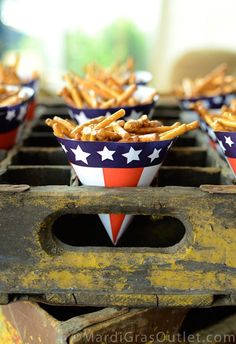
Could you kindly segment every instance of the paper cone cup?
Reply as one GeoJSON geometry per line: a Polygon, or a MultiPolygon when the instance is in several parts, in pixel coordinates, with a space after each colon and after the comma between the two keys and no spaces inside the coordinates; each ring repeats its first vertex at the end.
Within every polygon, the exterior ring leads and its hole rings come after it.
{"type": "Polygon", "coordinates": [[[213,97],[209,97],[201,96],[203,97],[185,98],[180,98],[179,100],[180,106],[183,111],[195,111],[191,108],[191,104],[196,102],[201,101],[201,102],[205,108],[210,109],[217,109],[221,108],[224,103],[225,103],[226,95],[224,94],[220,95],[214,96],[213,97]]]}
{"type": "Polygon", "coordinates": [[[210,145],[213,149],[217,151],[220,156],[224,157],[224,155],[222,151],[222,149],[219,144],[217,137],[214,131],[203,119],[199,117],[200,127],[203,132],[207,135],[206,138],[206,143],[210,145]]]}
{"type": "Polygon", "coordinates": [[[225,101],[226,105],[230,106],[231,105],[231,101],[236,99],[236,92],[234,92],[226,94],[226,98],[225,101]]]}
{"type": "MultiPolygon", "coordinates": [[[[72,119],[76,121],[80,124],[82,124],[93,118],[101,116],[109,116],[120,109],[120,107],[115,107],[107,109],[103,109],[99,108],[98,109],[84,108],[80,108],[82,109],[71,107],[70,105],[66,104],[69,114],[72,119]]],[[[125,106],[121,107],[126,110],[126,116],[124,117],[126,120],[131,119],[138,119],[141,115],[146,114],[150,117],[152,116],[152,112],[158,99],[158,96],[155,96],[153,102],[147,104],[132,106],[125,106]]],[[[139,86],[134,94],[135,98],[140,101],[144,100],[153,93],[155,89],[150,87],[144,86],[139,86]]]]}
{"type": "MultiPolygon", "coordinates": [[[[150,142],[125,143],[113,142],[92,142],[58,138],[58,140],[67,156],[68,160],[75,171],[80,181],[84,185],[92,186],[115,187],[126,187],[149,186],[156,175],[168,151],[172,144],[173,140],[150,142]]],[[[117,214],[100,214],[99,216],[105,228],[113,243],[115,245],[132,220],[133,215],[117,214]]]]}
{"type": "Polygon", "coordinates": [[[37,79],[32,79],[26,83],[22,84],[22,86],[31,88],[34,90],[34,94],[29,103],[28,109],[26,114],[26,118],[24,118],[28,121],[33,120],[35,115],[36,103],[36,96],[38,92],[39,86],[39,80],[37,79]]]}
{"type": "Polygon", "coordinates": [[[216,131],[215,134],[218,140],[219,146],[221,147],[222,153],[226,159],[235,177],[236,177],[236,132],[226,132],[216,131]]]}
{"type": "MultiPolygon", "coordinates": [[[[28,97],[27,99],[21,103],[13,106],[8,106],[0,107],[0,149],[9,149],[17,142],[21,132],[22,126],[26,116],[29,104],[33,97],[34,93],[33,89],[26,87],[22,87],[20,92],[28,97]]],[[[7,86],[5,87],[10,90],[16,89],[19,87],[7,86]]]]}

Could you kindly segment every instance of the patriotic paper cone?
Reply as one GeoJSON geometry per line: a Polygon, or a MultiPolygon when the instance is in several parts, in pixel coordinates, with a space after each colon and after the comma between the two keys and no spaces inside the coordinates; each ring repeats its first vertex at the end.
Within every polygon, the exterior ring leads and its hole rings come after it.
{"type": "Polygon", "coordinates": [[[29,103],[29,104],[26,116],[26,120],[29,121],[34,119],[36,104],[36,96],[38,91],[39,85],[39,80],[37,79],[33,79],[28,82],[23,84],[22,85],[22,86],[31,88],[34,90],[34,94],[29,103]]]}
{"type": "Polygon", "coordinates": [[[236,132],[226,132],[216,131],[215,134],[217,138],[223,154],[225,157],[235,177],[236,177],[236,132]]]}
{"type": "Polygon", "coordinates": [[[226,105],[230,106],[231,105],[231,101],[236,99],[236,92],[234,92],[226,94],[226,98],[225,101],[226,105]]]}
{"type": "MultiPolygon", "coordinates": [[[[29,104],[33,97],[34,93],[33,89],[26,87],[22,87],[20,92],[28,97],[27,99],[21,103],[13,106],[8,106],[0,107],[0,149],[10,149],[17,141],[21,131],[23,121],[24,122],[27,112],[29,104]]],[[[10,90],[16,89],[19,87],[9,86],[5,87],[10,90]]]]}
{"type": "MultiPolygon", "coordinates": [[[[220,109],[221,107],[225,102],[225,95],[218,95],[220,96],[210,97],[205,97],[185,98],[179,99],[179,105],[182,111],[180,115],[181,121],[185,122],[189,122],[197,120],[200,120],[198,115],[196,111],[192,109],[191,105],[197,101],[201,101],[205,108],[209,109],[213,109],[214,113],[216,109],[220,109]]],[[[214,145],[212,141],[213,140],[208,140],[213,147],[214,145]]],[[[202,128],[204,132],[205,131],[207,130],[202,128]]]]}
{"type": "Polygon", "coordinates": [[[201,97],[187,98],[183,98],[179,99],[180,106],[183,111],[192,111],[194,112],[191,107],[191,104],[197,102],[197,101],[201,101],[201,102],[205,108],[210,109],[220,109],[225,102],[226,96],[224,93],[223,95],[219,95],[210,97],[203,96],[201,97]]]}
{"type": "Polygon", "coordinates": [[[220,156],[224,157],[224,155],[221,147],[219,143],[216,135],[214,131],[203,119],[199,117],[200,126],[202,131],[206,133],[206,140],[207,144],[209,144],[213,149],[217,151],[220,156]]]}
{"type": "MultiPolygon", "coordinates": [[[[84,123],[93,118],[100,116],[109,116],[120,109],[120,107],[115,107],[107,109],[103,109],[99,108],[98,109],[88,108],[80,108],[82,109],[71,107],[70,105],[66,104],[69,113],[71,118],[75,120],[80,124],[84,123]]],[[[126,120],[131,119],[138,119],[141,115],[146,114],[151,117],[155,105],[158,99],[158,96],[155,96],[153,101],[150,103],[141,105],[131,106],[121,106],[126,112],[126,116],[124,117],[126,120]]],[[[134,94],[134,96],[136,99],[141,101],[147,98],[156,90],[150,87],[144,86],[139,86],[134,94]]]]}
{"type": "MultiPolygon", "coordinates": [[[[125,143],[113,142],[92,142],[58,138],[58,140],[67,156],[68,160],[75,171],[80,181],[84,185],[110,187],[124,187],[149,186],[155,176],[172,144],[173,140],[150,142],[125,143]]],[[[133,217],[132,215],[118,214],[98,214],[105,228],[113,243],[116,244],[130,223],[133,217]]]]}

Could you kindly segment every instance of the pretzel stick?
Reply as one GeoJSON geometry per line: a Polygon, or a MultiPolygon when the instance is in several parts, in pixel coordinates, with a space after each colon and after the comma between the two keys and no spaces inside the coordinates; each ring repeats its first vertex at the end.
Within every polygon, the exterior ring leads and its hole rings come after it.
{"type": "Polygon", "coordinates": [[[100,104],[100,108],[103,109],[105,109],[113,107],[115,105],[116,101],[113,97],[112,99],[110,99],[100,104]]]}
{"type": "Polygon", "coordinates": [[[53,117],[53,121],[58,123],[65,127],[67,130],[72,131],[73,131],[73,130],[75,127],[75,125],[74,125],[70,122],[59,117],[55,116],[53,117]]]}
{"type": "Polygon", "coordinates": [[[6,98],[0,101],[0,105],[1,107],[5,106],[16,105],[16,104],[21,102],[23,100],[17,95],[13,95],[11,96],[6,98]]]}
{"type": "Polygon", "coordinates": [[[78,91],[74,85],[73,84],[71,79],[69,75],[65,75],[65,77],[64,78],[68,85],[69,90],[71,94],[73,100],[78,108],[82,108],[82,101],[78,91]]]}
{"type": "Polygon", "coordinates": [[[150,133],[152,134],[140,135],[138,136],[138,140],[141,142],[145,142],[158,141],[159,139],[159,135],[155,133],[150,133]]]}
{"type": "Polygon", "coordinates": [[[121,87],[120,83],[118,83],[116,79],[115,80],[113,76],[110,76],[108,80],[109,82],[110,80],[111,85],[115,86],[116,90],[118,93],[122,93],[123,92],[123,88],[121,87]]]}
{"type": "Polygon", "coordinates": [[[230,127],[232,128],[236,128],[236,122],[225,118],[221,118],[217,119],[217,122],[223,125],[224,126],[230,127]]]}
{"type": "Polygon", "coordinates": [[[128,130],[126,131],[130,132],[130,131],[140,135],[144,134],[155,133],[164,133],[175,128],[179,127],[181,123],[177,122],[171,126],[166,126],[152,127],[136,128],[128,130]]]}
{"type": "Polygon", "coordinates": [[[96,129],[100,129],[105,127],[112,123],[112,122],[117,120],[125,115],[125,110],[123,109],[121,109],[119,110],[110,116],[106,118],[101,122],[96,125],[95,128],[96,129]]]}
{"type": "Polygon", "coordinates": [[[54,123],[52,127],[54,132],[55,136],[63,138],[64,137],[64,133],[61,128],[59,124],[58,123],[54,123]]]}
{"type": "Polygon", "coordinates": [[[214,70],[209,73],[202,79],[202,83],[197,87],[196,87],[195,91],[199,93],[200,92],[208,85],[212,82],[212,80],[220,74],[224,73],[226,71],[227,67],[228,66],[224,63],[215,68],[214,70]]]}
{"type": "Polygon", "coordinates": [[[116,122],[113,122],[112,125],[114,132],[118,134],[122,139],[126,139],[127,141],[130,137],[130,134],[122,127],[116,122]]]}
{"type": "Polygon", "coordinates": [[[197,121],[193,121],[193,122],[186,124],[187,131],[195,130],[195,129],[199,128],[199,122],[197,121]]]}
{"type": "Polygon", "coordinates": [[[92,124],[96,124],[100,122],[106,117],[102,116],[99,116],[101,117],[97,117],[90,120],[85,123],[78,125],[73,129],[71,133],[73,134],[71,135],[80,134],[83,129],[83,128],[92,124]]]}
{"type": "Polygon", "coordinates": [[[137,86],[133,84],[134,85],[131,85],[120,95],[116,98],[117,104],[118,105],[125,101],[126,100],[133,94],[137,87],[137,86]]]}
{"type": "Polygon", "coordinates": [[[161,141],[162,140],[169,140],[175,138],[177,136],[184,134],[186,132],[187,128],[186,129],[186,124],[182,124],[182,125],[167,132],[159,135],[161,141]]]}
{"type": "Polygon", "coordinates": [[[120,135],[117,135],[119,134],[112,132],[114,131],[111,131],[106,128],[102,128],[102,129],[97,130],[97,134],[96,135],[98,139],[99,140],[104,141],[108,140],[109,141],[117,141],[121,139],[120,135]]]}
{"type": "Polygon", "coordinates": [[[94,108],[96,107],[96,102],[94,97],[90,97],[89,92],[88,92],[82,88],[80,88],[80,92],[83,98],[89,107],[94,108]]]}
{"type": "Polygon", "coordinates": [[[104,98],[105,99],[109,100],[110,98],[110,93],[107,92],[101,89],[97,86],[91,82],[87,80],[83,80],[83,79],[76,75],[75,74],[74,78],[78,85],[82,85],[86,88],[90,90],[92,90],[98,95],[104,98]]]}
{"type": "Polygon", "coordinates": [[[115,98],[119,96],[119,93],[116,92],[110,88],[109,88],[102,82],[101,81],[94,78],[90,76],[89,79],[92,82],[96,85],[102,90],[108,94],[109,94],[110,98],[115,98]]]}

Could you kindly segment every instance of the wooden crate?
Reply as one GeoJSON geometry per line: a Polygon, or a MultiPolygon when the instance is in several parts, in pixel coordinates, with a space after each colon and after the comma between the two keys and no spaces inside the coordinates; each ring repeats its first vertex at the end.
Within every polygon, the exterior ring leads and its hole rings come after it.
{"type": "Polygon", "coordinates": [[[2,307],[0,307],[0,343],[9,344],[80,344],[84,343],[88,344],[97,343],[135,343],[139,344],[149,341],[160,333],[168,333],[172,335],[177,335],[185,315],[187,311],[174,309],[160,310],[156,308],[148,309],[131,309],[123,308],[119,309],[113,308],[97,309],[74,307],[50,307],[28,302],[16,302],[2,307]]]}
{"type": "MultiPolygon", "coordinates": [[[[166,162],[160,170],[158,177],[150,187],[122,188],[80,187],[73,171],[67,163],[64,154],[49,129],[43,123],[43,119],[52,113],[64,112],[63,108],[41,109],[41,119],[36,121],[28,130],[22,146],[14,148],[1,163],[0,172],[0,231],[2,240],[0,242],[0,304],[19,299],[38,300],[59,304],[71,304],[103,306],[164,307],[185,306],[207,306],[219,303],[224,304],[235,304],[236,284],[236,219],[235,188],[234,181],[225,161],[221,160],[213,150],[204,144],[204,136],[199,132],[185,136],[177,141],[177,145],[173,147],[166,162]],[[113,247],[97,217],[96,213],[124,213],[137,215],[133,222],[117,246],[113,247]]],[[[173,117],[169,111],[167,121],[175,121],[176,109],[173,117]]]]}

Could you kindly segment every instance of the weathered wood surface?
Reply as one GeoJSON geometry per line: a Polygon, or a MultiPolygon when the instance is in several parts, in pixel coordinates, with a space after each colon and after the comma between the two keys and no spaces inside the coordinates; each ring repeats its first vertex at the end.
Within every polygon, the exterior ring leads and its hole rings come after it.
{"type": "MultiPolygon", "coordinates": [[[[1,328],[0,337],[0,342],[8,344],[12,343],[27,344],[25,343],[42,344],[64,344],[68,343],[72,344],[93,343],[124,343],[131,342],[139,344],[144,343],[144,339],[147,338],[146,342],[152,338],[152,342],[156,343],[156,338],[164,333],[168,334],[173,336],[177,334],[188,310],[184,309],[180,310],[172,309],[161,310],[156,308],[145,309],[107,308],[97,311],[86,308],[74,307],[70,314],[67,309],[67,316],[64,315],[64,319],[59,320],[43,309],[36,304],[28,302],[18,302],[0,307],[0,324],[1,328]]],[[[59,314],[59,319],[63,317],[63,307],[57,307],[58,310],[53,312],[59,314]]]]}
{"type": "MultiPolygon", "coordinates": [[[[137,300],[137,305],[153,305],[158,303],[158,296],[169,295],[165,303],[170,306],[175,303],[171,295],[187,295],[191,298],[180,298],[179,305],[189,305],[192,296],[199,296],[199,304],[203,304],[201,296],[214,295],[228,295],[236,293],[236,206],[234,193],[209,193],[198,188],[180,187],[169,187],[159,188],[155,187],[106,189],[97,187],[74,187],[58,186],[34,187],[23,192],[14,192],[11,185],[10,192],[0,191],[0,231],[1,235],[0,248],[0,293],[36,294],[57,293],[76,293],[76,304],[89,304],[89,294],[93,305],[97,294],[98,306],[100,295],[101,304],[116,305],[114,304],[133,305],[137,300]],[[185,225],[186,233],[183,239],[174,246],[166,248],[136,247],[79,247],[64,245],[50,235],[52,223],[62,214],[123,213],[153,215],[158,217],[169,216],[179,219],[185,225]],[[83,299],[83,293],[88,296],[83,299]]],[[[209,297],[205,304],[209,304],[213,301],[209,297]]],[[[80,227],[77,231],[86,231],[86,228],[80,227]]]]}

